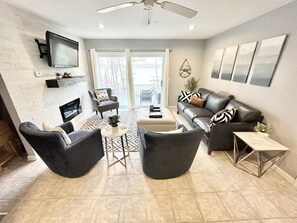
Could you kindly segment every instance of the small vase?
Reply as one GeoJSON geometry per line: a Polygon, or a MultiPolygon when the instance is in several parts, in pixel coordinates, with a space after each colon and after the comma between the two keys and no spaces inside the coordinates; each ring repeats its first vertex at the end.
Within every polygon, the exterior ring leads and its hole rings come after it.
{"type": "Polygon", "coordinates": [[[262,135],[263,136],[268,137],[270,135],[267,133],[258,131],[258,133],[262,135]]]}
{"type": "Polygon", "coordinates": [[[118,130],[118,126],[114,127],[112,127],[112,132],[114,133],[118,132],[119,128],[118,130]]]}

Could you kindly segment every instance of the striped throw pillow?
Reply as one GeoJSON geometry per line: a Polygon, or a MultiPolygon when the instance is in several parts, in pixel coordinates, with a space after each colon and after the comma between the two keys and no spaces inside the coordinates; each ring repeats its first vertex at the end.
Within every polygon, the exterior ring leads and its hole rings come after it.
{"type": "Polygon", "coordinates": [[[216,124],[219,123],[225,123],[230,122],[235,115],[236,111],[236,110],[235,106],[234,108],[227,110],[229,109],[225,109],[221,111],[220,111],[213,116],[210,120],[210,127],[211,127],[216,124]]]}
{"type": "Polygon", "coordinates": [[[194,95],[200,98],[201,98],[201,94],[197,92],[197,93],[188,92],[184,91],[181,91],[181,95],[179,97],[179,101],[186,102],[188,102],[189,103],[191,96],[194,95]]]}

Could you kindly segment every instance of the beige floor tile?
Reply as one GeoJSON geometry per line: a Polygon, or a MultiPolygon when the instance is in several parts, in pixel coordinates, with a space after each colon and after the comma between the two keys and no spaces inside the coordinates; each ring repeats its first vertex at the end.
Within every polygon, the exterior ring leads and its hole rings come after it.
{"type": "Polygon", "coordinates": [[[213,186],[208,178],[209,178],[207,174],[203,173],[191,173],[190,176],[191,179],[193,184],[194,189],[197,193],[202,192],[214,192],[215,190],[213,186]]]}
{"type": "Polygon", "coordinates": [[[291,191],[282,190],[284,191],[268,191],[264,192],[271,202],[288,217],[297,217],[297,199],[294,195],[296,194],[289,192],[291,191]],[[295,197],[295,201],[294,199],[295,197]]]}
{"type": "Polygon", "coordinates": [[[229,214],[232,219],[234,220],[253,219],[257,219],[257,217],[254,212],[249,206],[249,205],[241,195],[239,192],[219,192],[218,195],[229,214]]]}
{"type": "Polygon", "coordinates": [[[128,176],[124,175],[114,175],[112,176],[105,176],[102,181],[103,188],[101,192],[101,195],[104,196],[122,196],[127,195],[129,184],[129,180],[128,176]]]}
{"type": "Polygon", "coordinates": [[[145,180],[147,188],[147,193],[150,194],[169,194],[169,189],[168,185],[167,180],[159,180],[153,179],[149,177],[145,177],[145,180]]]}
{"type": "Polygon", "coordinates": [[[2,223],[39,223],[39,219],[42,215],[43,210],[41,205],[43,201],[41,200],[29,200],[23,199],[23,200],[17,203],[7,216],[3,219],[2,223]]]}
{"type": "Polygon", "coordinates": [[[291,222],[287,219],[283,218],[278,218],[280,219],[267,219],[261,220],[261,223],[289,223],[291,222]]]}
{"type": "Polygon", "coordinates": [[[82,186],[83,182],[82,178],[63,178],[58,181],[56,192],[55,191],[54,197],[59,198],[64,198],[77,196],[80,194],[80,190],[82,186]]]}
{"type": "Polygon", "coordinates": [[[171,197],[173,208],[175,218],[176,222],[203,222],[203,219],[195,199],[195,195],[193,194],[177,194],[175,195],[171,195],[171,197]]]}
{"type": "Polygon", "coordinates": [[[103,185],[103,178],[105,178],[101,175],[94,175],[83,183],[80,192],[80,196],[91,197],[99,197],[101,193],[102,195],[103,185]]]}
{"type": "Polygon", "coordinates": [[[70,201],[68,208],[64,214],[62,222],[65,223],[89,223],[91,219],[97,200],[95,199],[90,199],[83,198],[79,199],[74,199],[70,201]]]}
{"type": "Polygon", "coordinates": [[[244,220],[240,221],[233,221],[233,223],[261,223],[261,221],[259,220],[244,220]]]}
{"type": "Polygon", "coordinates": [[[229,191],[238,191],[239,189],[236,184],[234,184],[232,180],[227,176],[224,174],[217,173],[209,176],[209,180],[213,186],[213,187],[216,192],[229,191]]]}
{"type": "Polygon", "coordinates": [[[53,179],[49,178],[51,179],[39,179],[30,187],[25,195],[25,198],[35,199],[40,198],[54,198],[54,195],[58,185],[59,179],[53,179]]]}
{"type": "Polygon", "coordinates": [[[156,195],[154,194],[150,194],[152,195],[147,195],[147,222],[150,223],[169,222],[174,222],[173,208],[172,205],[171,200],[169,195],[164,195],[160,194],[156,195]]]}
{"type": "Polygon", "coordinates": [[[23,177],[25,178],[14,178],[10,179],[12,180],[8,185],[4,186],[4,190],[1,192],[0,193],[0,199],[3,200],[7,200],[16,199],[21,197],[24,196],[25,192],[34,184],[35,178],[27,178],[23,177]]]}
{"type": "Polygon", "coordinates": [[[193,184],[189,175],[190,174],[185,174],[183,175],[175,178],[169,179],[167,181],[170,194],[171,193],[190,193],[194,192],[193,184]]]}
{"type": "Polygon", "coordinates": [[[120,222],[127,223],[131,223],[146,222],[147,217],[146,208],[146,197],[144,196],[130,196],[123,198],[122,203],[122,205],[120,215],[120,222]]]}
{"type": "Polygon", "coordinates": [[[293,223],[297,223],[297,218],[290,218],[290,222],[293,223]]]}
{"type": "Polygon", "coordinates": [[[42,213],[40,218],[38,219],[38,223],[58,223],[62,222],[64,214],[65,214],[68,209],[71,199],[44,199],[42,203],[41,204],[41,209],[42,213]]]}
{"type": "Polygon", "coordinates": [[[145,177],[140,175],[128,175],[128,180],[129,182],[127,195],[145,195],[146,191],[147,191],[147,187],[145,179],[145,177]]]}
{"type": "Polygon", "coordinates": [[[231,220],[230,217],[227,212],[216,193],[197,193],[197,197],[196,198],[198,202],[198,205],[202,214],[204,221],[222,221],[231,220]]]}
{"type": "Polygon", "coordinates": [[[95,207],[93,213],[91,220],[91,223],[115,223],[119,222],[120,218],[120,212],[122,204],[123,197],[103,197],[98,199],[95,207]]]}
{"type": "Polygon", "coordinates": [[[241,193],[245,199],[253,209],[256,214],[259,218],[273,218],[284,217],[284,215],[280,212],[278,210],[268,199],[262,192],[258,191],[242,191],[241,193]]]}

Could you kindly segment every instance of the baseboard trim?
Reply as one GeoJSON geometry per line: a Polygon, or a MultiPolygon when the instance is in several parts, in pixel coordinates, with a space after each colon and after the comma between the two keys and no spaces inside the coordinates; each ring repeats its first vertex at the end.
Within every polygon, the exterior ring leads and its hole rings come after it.
{"type": "Polygon", "coordinates": [[[28,155],[27,158],[28,161],[36,161],[36,159],[37,161],[36,156],[32,155],[28,155]]]}
{"type": "Polygon", "coordinates": [[[280,168],[278,166],[274,165],[274,167],[273,167],[278,174],[279,174],[295,186],[297,187],[297,180],[292,177],[280,168]]]}

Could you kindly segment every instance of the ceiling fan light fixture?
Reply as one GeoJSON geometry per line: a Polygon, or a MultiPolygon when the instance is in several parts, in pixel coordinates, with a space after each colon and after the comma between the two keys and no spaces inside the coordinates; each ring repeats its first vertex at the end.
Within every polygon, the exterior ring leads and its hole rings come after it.
{"type": "Polygon", "coordinates": [[[120,4],[109,7],[104,8],[102,9],[98,9],[97,12],[100,13],[106,13],[116,10],[129,7],[133,6],[138,3],[136,2],[128,2],[126,3],[120,4]]]}
{"type": "Polygon", "coordinates": [[[186,28],[190,31],[194,30],[195,28],[196,30],[196,26],[193,24],[190,25],[186,28]]]}
{"type": "Polygon", "coordinates": [[[96,26],[101,30],[105,29],[105,25],[101,23],[96,26]]]}

